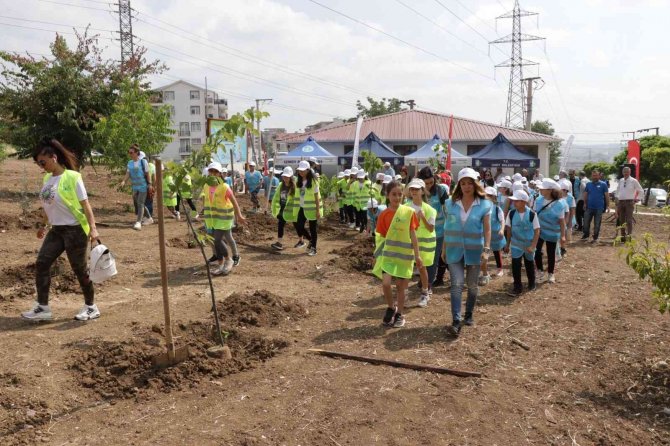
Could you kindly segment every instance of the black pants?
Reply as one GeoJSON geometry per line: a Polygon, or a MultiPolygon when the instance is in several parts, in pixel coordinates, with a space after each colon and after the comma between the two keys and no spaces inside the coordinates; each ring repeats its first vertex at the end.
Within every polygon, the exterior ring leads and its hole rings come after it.
{"type": "MultiPolygon", "coordinates": [[[[557,242],[546,241],[547,250],[548,264],[547,270],[549,274],[553,274],[554,272],[556,257],[556,248],[557,242]]],[[[535,254],[535,262],[536,266],[539,271],[544,271],[542,261],[543,263],[543,258],[542,249],[545,242],[542,238],[539,238],[536,249],[535,254]]]]}
{"type": "Polygon", "coordinates": [[[365,209],[357,211],[357,219],[359,224],[357,225],[360,227],[360,231],[362,234],[365,230],[367,226],[367,209],[365,209]]]}
{"type": "Polygon", "coordinates": [[[286,223],[285,219],[283,217],[283,212],[285,207],[285,203],[280,206],[280,209],[277,217],[278,219],[278,239],[282,239],[284,234],[284,230],[286,223]]]}
{"type": "Polygon", "coordinates": [[[345,223],[346,221],[346,210],[344,205],[342,205],[339,209],[339,213],[340,223],[345,223]]]}
{"type": "Polygon", "coordinates": [[[299,237],[303,237],[310,241],[311,246],[316,250],[317,244],[317,240],[318,236],[317,231],[317,220],[309,220],[309,232],[305,228],[305,223],[308,221],[305,216],[303,208],[300,208],[297,218],[297,222],[294,223],[294,226],[299,237]]]}
{"type": "Polygon", "coordinates": [[[526,270],[526,274],[529,288],[533,287],[535,284],[535,266],[532,260],[528,260],[524,254],[520,258],[512,258],[512,272],[514,283],[514,288],[516,291],[520,291],[524,288],[522,287],[521,276],[522,260],[523,258],[523,263],[526,270]]]}
{"type": "Polygon", "coordinates": [[[345,208],[346,209],[347,221],[349,223],[355,223],[355,210],[353,205],[346,205],[345,208]]]}
{"type": "Polygon", "coordinates": [[[35,268],[35,275],[38,303],[45,306],[49,304],[50,270],[52,265],[65,250],[72,269],[78,279],[84,295],[86,305],[94,305],[94,289],[93,284],[89,278],[87,267],[88,239],[81,226],[54,226],[47,234],[37,257],[35,268]]]}
{"type": "Polygon", "coordinates": [[[501,251],[493,251],[496,265],[497,268],[501,269],[502,267],[502,255],[501,251]]]}
{"type": "Polygon", "coordinates": [[[583,230],[583,222],[585,209],[584,208],[584,201],[582,200],[578,200],[576,206],[576,211],[575,216],[578,230],[581,231],[583,230]]]}
{"type": "MultiPolygon", "coordinates": [[[[182,199],[188,204],[191,209],[191,210],[196,211],[196,207],[192,199],[193,198],[185,198],[187,199],[182,199]]],[[[182,198],[180,194],[177,194],[177,201],[176,210],[179,211],[181,210],[181,206],[182,198]]]]}

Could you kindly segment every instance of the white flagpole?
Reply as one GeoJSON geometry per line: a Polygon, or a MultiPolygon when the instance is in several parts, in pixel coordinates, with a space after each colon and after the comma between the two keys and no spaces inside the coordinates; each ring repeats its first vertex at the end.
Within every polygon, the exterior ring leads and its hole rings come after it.
{"type": "Polygon", "coordinates": [[[360,133],[361,131],[363,121],[363,117],[359,116],[357,120],[355,140],[354,139],[354,144],[352,162],[352,167],[358,166],[359,146],[360,133]]]}

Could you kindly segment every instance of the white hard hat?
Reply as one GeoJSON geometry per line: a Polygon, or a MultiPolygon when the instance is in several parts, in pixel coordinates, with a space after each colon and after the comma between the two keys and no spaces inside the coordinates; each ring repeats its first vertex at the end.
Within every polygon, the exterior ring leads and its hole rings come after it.
{"type": "Polygon", "coordinates": [[[350,176],[351,174],[351,170],[349,169],[345,169],[343,173],[344,173],[344,176],[350,176]]]}
{"type": "Polygon", "coordinates": [[[338,171],[337,177],[338,179],[342,179],[345,175],[345,172],[341,172],[343,171],[339,172],[338,171]]]}
{"type": "Polygon", "coordinates": [[[559,185],[556,181],[546,178],[548,179],[543,179],[540,185],[539,184],[539,189],[544,190],[561,190],[560,186],[559,185]]]}
{"type": "Polygon", "coordinates": [[[422,180],[417,178],[413,178],[408,185],[408,188],[420,189],[425,188],[425,182],[422,180]]]}
{"type": "Polygon", "coordinates": [[[251,167],[255,167],[256,165],[256,163],[252,160],[253,161],[249,161],[248,165],[251,167]]]}
{"type": "Polygon", "coordinates": [[[310,168],[309,162],[304,160],[300,161],[298,166],[297,169],[298,171],[302,171],[309,170],[310,168]]]}
{"type": "Polygon", "coordinates": [[[359,170],[356,175],[357,179],[364,179],[366,177],[366,173],[362,170],[359,170]]]}
{"type": "Polygon", "coordinates": [[[487,186],[485,189],[485,193],[488,195],[497,196],[497,192],[495,188],[490,186],[487,186]]]}
{"type": "Polygon", "coordinates": [[[385,176],[386,175],[382,172],[376,174],[376,179],[377,181],[382,180],[383,182],[383,180],[385,176]]]}
{"type": "Polygon", "coordinates": [[[293,169],[289,166],[285,166],[281,174],[282,177],[292,177],[293,175],[293,169]]]}
{"type": "Polygon", "coordinates": [[[389,175],[384,175],[384,180],[383,178],[382,184],[388,184],[394,179],[389,175]]]}
{"type": "Polygon", "coordinates": [[[215,170],[219,172],[222,172],[223,170],[221,163],[217,162],[212,162],[207,166],[207,170],[215,170]]]}
{"type": "Polygon", "coordinates": [[[464,178],[471,178],[475,182],[478,178],[478,174],[474,169],[465,167],[461,170],[458,175],[458,182],[459,182],[464,178]]]}
{"type": "Polygon", "coordinates": [[[508,198],[511,200],[528,202],[529,198],[528,194],[525,191],[521,190],[516,190],[511,197],[508,198]]]}
{"type": "Polygon", "coordinates": [[[378,207],[378,203],[376,199],[372,198],[370,198],[367,203],[367,208],[369,209],[378,207]]]}
{"type": "Polygon", "coordinates": [[[510,181],[503,179],[498,183],[498,187],[500,188],[502,188],[500,187],[509,189],[512,187],[512,183],[510,181]]]}

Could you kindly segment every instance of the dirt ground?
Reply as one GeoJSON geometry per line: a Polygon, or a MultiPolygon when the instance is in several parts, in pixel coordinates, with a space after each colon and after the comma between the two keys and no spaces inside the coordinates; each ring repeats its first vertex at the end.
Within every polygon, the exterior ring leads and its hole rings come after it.
{"type": "MultiPolygon", "coordinates": [[[[185,222],[166,221],[169,284],[176,346],[189,346],[190,359],[166,371],[151,368],[151,357],[165,348],[156,224],[133,232],[129,197],[109,185],[114,178],[104,170],[85,169],[84,176],[103,242],[116,254],[119,275],[95,290],[102,317],[86,324],[71,320],[83,302],[66,261],[53,270],[51,303],[55,321],[38,325],[20,320],[19,313],[28,309],[33,301],[34,260],[41,243],[35,236],[36,196],[41,180],[39,169],[28,161],[9,160],[0,165],[0,350],[0,444],[109,445],[374,445],[670,445],[670,355],[668,319],[653,308],[650,285],[638,281],[613,248],[614,225],[606,218],[599,245],[573,243],[557,270],[557,284],[542,284],[536,292],[512,299],[505,294],[511,283],[510,272],[481,290],[473,327],[466,327],[458,339],[448,336],[444,327],[451,321],[447,287],[437,288],[427,309],[417,308],[418,292],[413,285],[405,329],[386,329],[381,326],[384,306],[379,282],[368,274],[372,245],[367,237],[325,222],[316,257],[291,247],[276,255],[269,248],[277,228],[269,215],[250,215],[248,228],[236,231],[242,259],[231,275],[213,279],[221,329],[233,358],[207,354],[218,338],[211,311],[212,304],[200,250],[191,246],[185,222]],[[323,357],[308,352],[311,347],[483,373],[482,378],[464,378],[323,357]],[[528,346],[528,350],[512,342],[513,338],[528,346]]],[[[639,215],[637,231],[667,237],[670,219],[639,215]]],[[[292,247],[297,238],[289,229],[283,244],[292,247]]],[[[241,196],[243,209],[250,203],[241,196]]]]}

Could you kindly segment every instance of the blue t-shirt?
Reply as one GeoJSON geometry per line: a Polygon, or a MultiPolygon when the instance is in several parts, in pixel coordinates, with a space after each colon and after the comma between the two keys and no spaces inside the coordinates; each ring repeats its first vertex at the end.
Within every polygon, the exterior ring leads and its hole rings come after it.
{"type": "Polygon", "coordinates": [[[232,177],[228,176],[227,176],[224,181],[228,186],[232,188],[233,186],[233,182],[232,177]]]}
{"type": "Polygon", "coordinates": [[[265,176],[263,179],[263,188],[264,186],[266,196],[268,196],[269,201],[272,201],[276,190],[280,183],[279,179],[275,176],[265,176]],[[269,196],[268,194],[269,191],[269,196]]]}
{"type": "Polygon", "coordinates": [[[262,175],[260,171],[255,170],[253,173],[249,171],[245,172],[245,179],[248,188],[250,192],[257,192],[260,187],[262,180],[262,175]]]}
{"type": "Polygon", "coordinates": [[[596,209],[605,210],[605,195],[609,193],[607,184],[604,181],[600,180],[596,182],[592,181],[586,185],[585,191],[588,195],[587,202],[586,204],[588,209],[596,209]]]}

